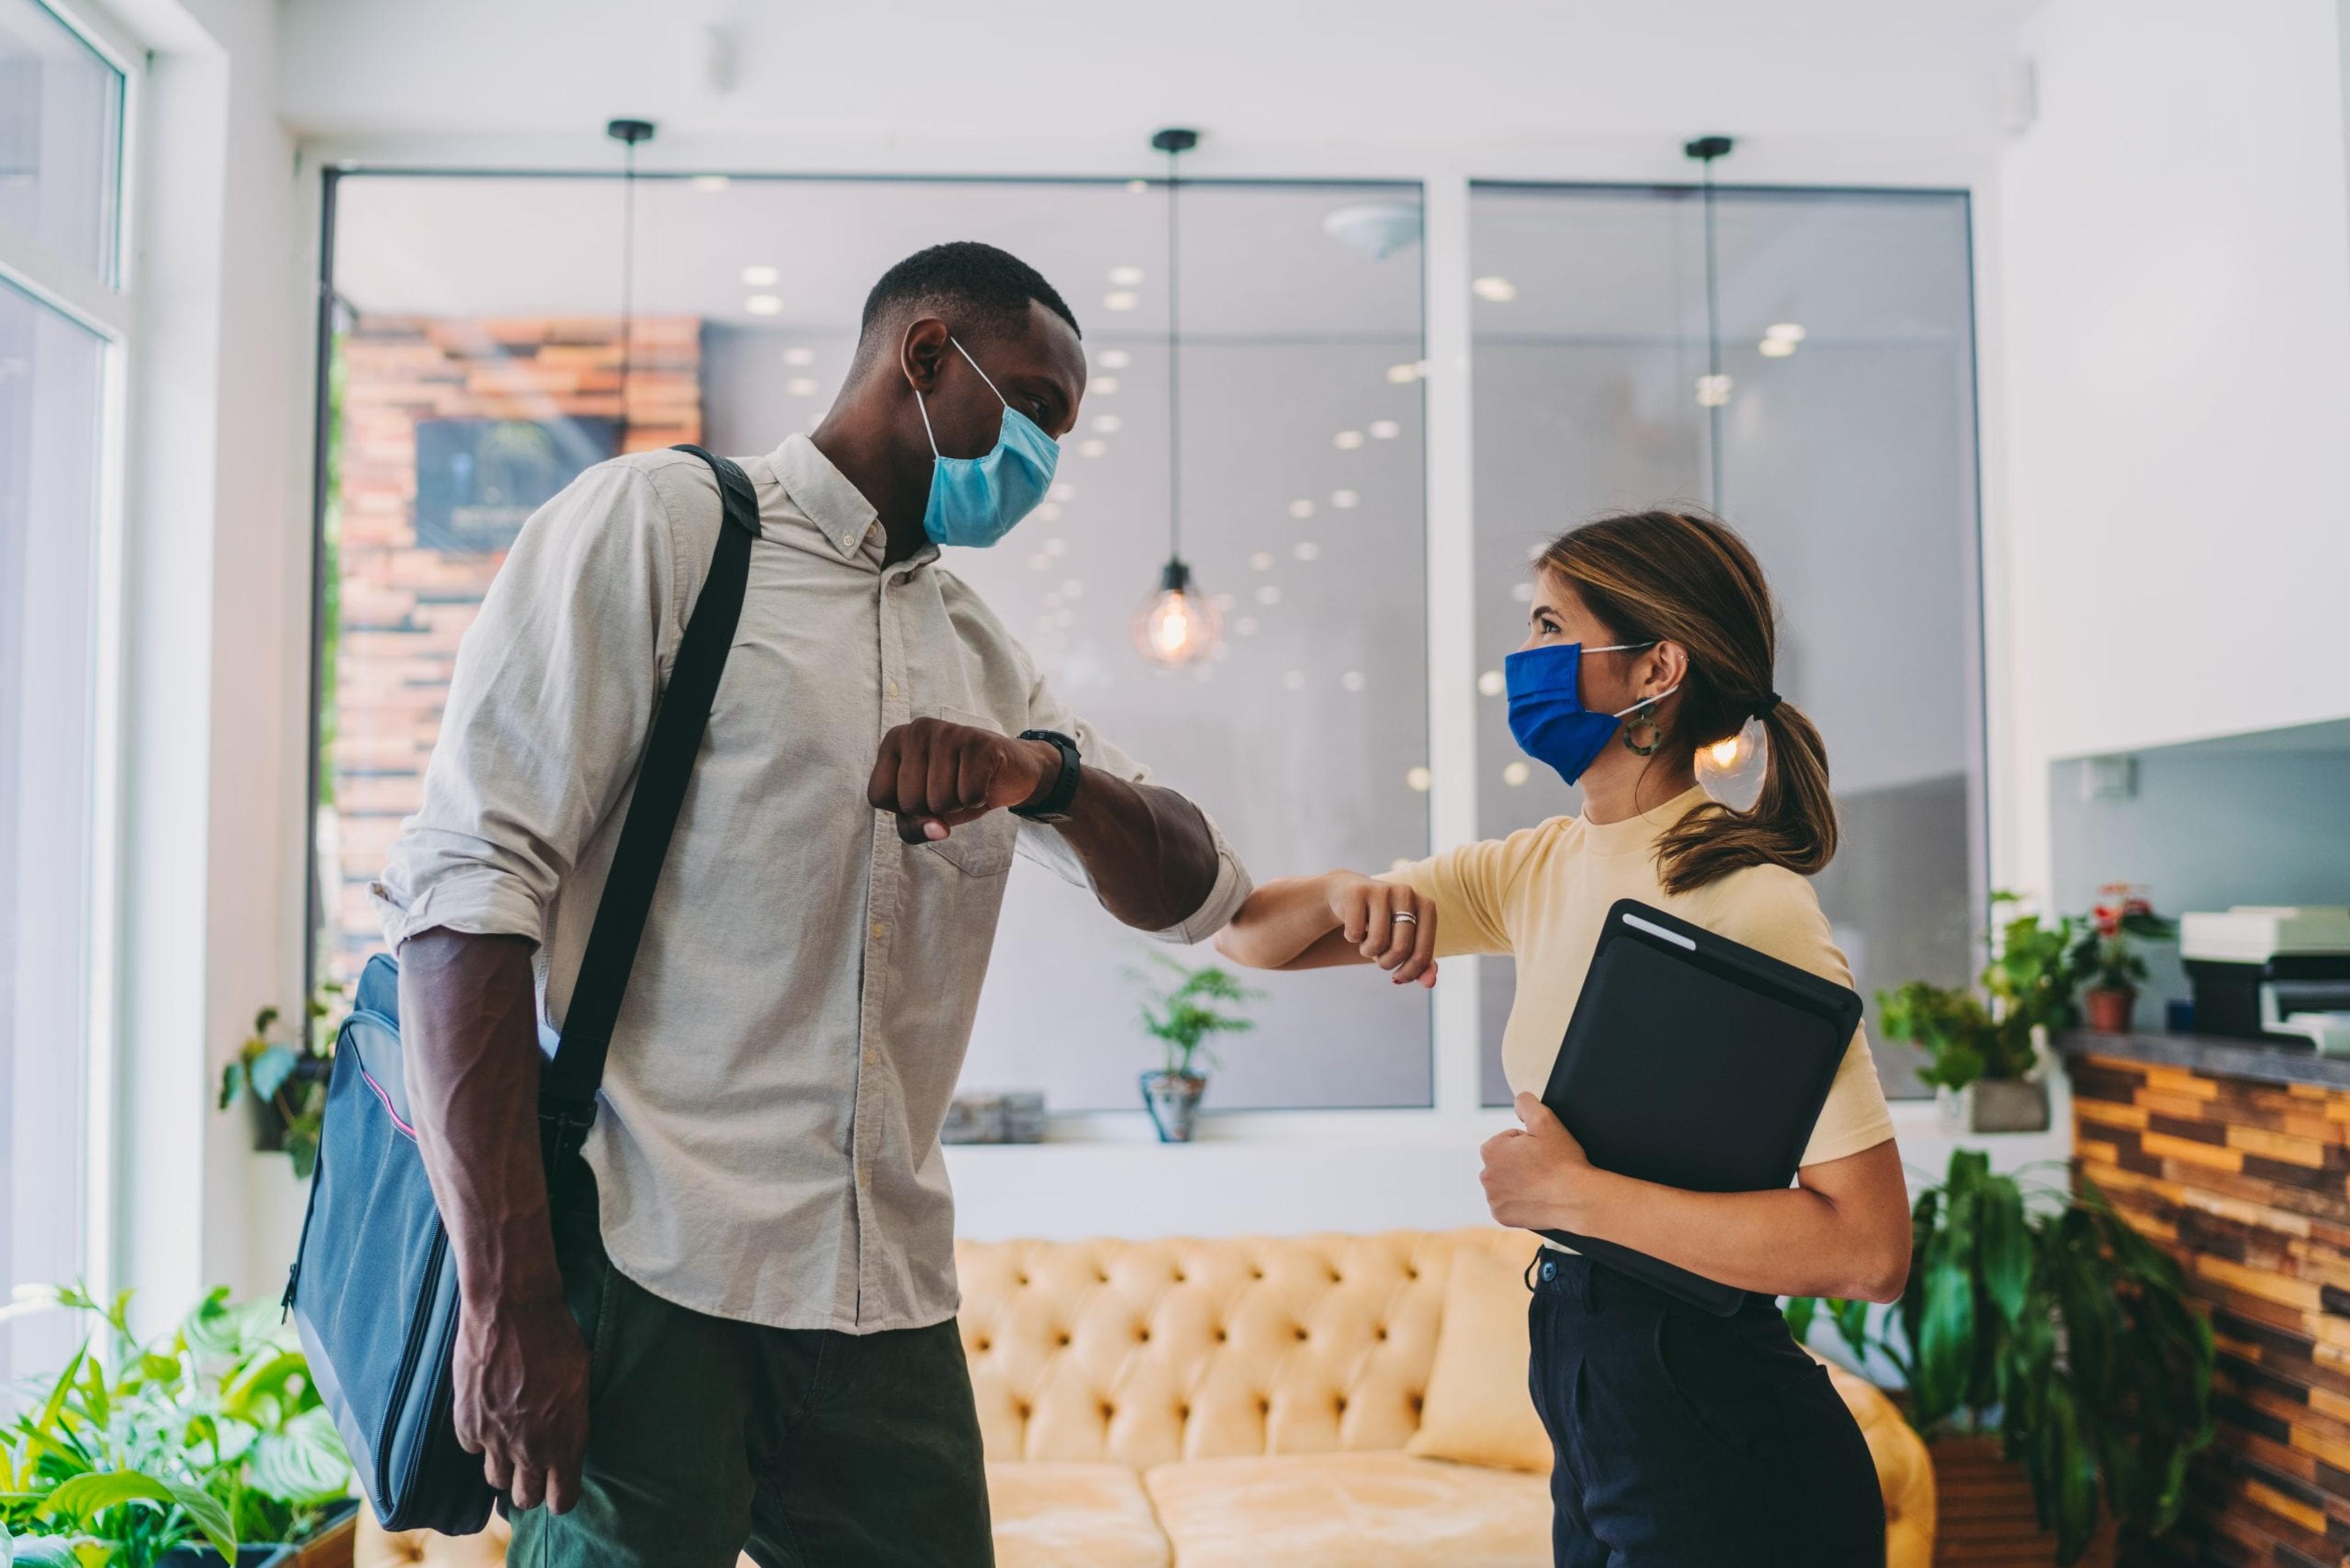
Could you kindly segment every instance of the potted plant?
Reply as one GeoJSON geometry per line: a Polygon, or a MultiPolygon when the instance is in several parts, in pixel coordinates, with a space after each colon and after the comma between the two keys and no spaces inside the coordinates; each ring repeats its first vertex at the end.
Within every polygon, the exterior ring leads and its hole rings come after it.
{"type": "Polygon", "coordinates": [[[285,1152],[291,1158],[296,1179],[307,1179],[315,1167],[343,986],[335,981],[321,984],[307,1005],[307,1039],[273,1039],[282,1013],[276,1006],[261,1008],[238,1055],[224,1066],[217,1105],[224,1112],[243,1097],[252,1108],[256,1150],[285,1152]]]}
{"type": "MultiPolygon", "coordinates": [[[[1981,974],[1982,994],[1915,981],[1877,995],[1882,1024],[1887,1037],[1913,1041],[1929,1056],[1918,1077],[1935,1087],[1947,1123],[1977,1133],[2044,1130],[2049,1123],[2048,1100],[2040,1070],[2048,1030],[2069,1026],[2076,1017],[2070,959],[2080,934],[2070,919],[2044,927],[2036,913],[2013,916],[1991,934],[1996,954],[1981,974]]],[[[1994,907],[2017,902],[2015,894],[1994,893],[1994,907]]]]}
{"type": "MultiPolygon", "coordinates": [[[[1830,1302],[1839,1329],[1858,1355],[1880,1350],[1908,1384],[1908,1418],[1928,1439],[1982,1432],[1993,1421],[2002,1453],[2024,1469],[2043,1527],[2055,1532],[2059,1562],[2077,1563],[2108,1522],[2126,1552],[2169,1530],[2185,1506],[2187,1464],[2213,1437],[2210,1405],[2216,1355],[2212,1327],[2187,1301],[2178,1263],[2129,1226],[2092,1183],[2070,1192],[1993,1173],[1982,1151],[1955,1150],[1943,1184],[1922,1190],[1913,1205],[1914,1253],[1905,1293],[1872,1335],[1865,1306],[1830,1302]]],[[[1802,1339],[1822,1303],[1805,1298],[1788,1303],[1789,1326],[1802,1339]]]]}
{"type": "Polygon", "coordinates": [[[5,1315],[60,1308],[98,1317],[97,1329],[46,1386],[29,1390],[21,1413],[0,1430],[0,1557],[73,1568],[193,1568],[234,1563],[244,1568],[294,1563],[299,1542],[349,1527],[351,1471],[338,1434],[274,1302],[231,1305],[224,1290],[213,1292],[167,1337],[141,1344],[128,1326],[129,1292],[103,1304],[78,1289],[21,1289],[5,1315]]]}
{"type": "Polygon", "coordinates": [[[2155,914],[2142,890],[2127,883],[2112,883],[2100,888],[2100,899],[2088,919],[2074,922],[2079,930],[2078,944],[2070,957],[2073,970],[2082,981],[2081,995],[2092,1030],[2123,1033],[2129,1029],[2139,984],[2147,978],[2146,964],[2132,946],[2134,939],[2167,940],[2176,938],[2175,923],[2155,914]]]}
{"type": "Polygon", "coordinates": [[[1213,965],[1193,968],[1155,952],[1149,956],[1168,976],[1167,985],[1152,985],[1150,976],[1130,970],[1128,977],[1149,987],[1140,1015],[1146,1032],[1163,1044],[1162,1066],[1140,1075],[1140,1086],[1146,1108],[1161,1142],[1191,1142],[1207,1079],[1194,1069],[1195,1059],[1217,1060],[1205,1043],[1214,1034],[1243,1033],[1254,1029],[1253,1021],[1218,1010],[1216,1003],[1235,1005],[1262,997],[1263,993],[1243,986],[1230,971],[1213,965]]]}

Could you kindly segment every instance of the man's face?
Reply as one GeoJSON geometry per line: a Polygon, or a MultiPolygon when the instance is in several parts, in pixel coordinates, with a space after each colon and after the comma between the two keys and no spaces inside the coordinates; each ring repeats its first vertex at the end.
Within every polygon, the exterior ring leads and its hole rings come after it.
{"type": "MultiPolygon", "coordinates": [[[[913,371],[912,383],[921,390],[939,455],[978,459],[993,449],[1001,434],[1003,407],[1008,403],[1057,441],[1074,427],[1087,380],[1087,363],[1079,337],[1067,323],[1043,305],[1031,301],[1025,324],[1018,332],[957,340],[970,359],[947,339],[953,325],[931,318],[917,321],[908,330],[904,354],[913,371]],[[984,379],[972,369],[973,359],[985,373],[984,379]]],[[[914,433],[926,462],[931,454],[917,415],[914,433]]]]}

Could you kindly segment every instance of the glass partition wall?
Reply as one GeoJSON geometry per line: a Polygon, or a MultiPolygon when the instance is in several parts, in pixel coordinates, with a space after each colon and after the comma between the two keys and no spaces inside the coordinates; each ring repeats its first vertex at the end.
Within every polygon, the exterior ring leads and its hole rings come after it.
{"type": "MultiPolygon", "coordinates": [[[[624,407],[618,330],[621,192],[611,179],[346,175],[337,182],[331,286],[339,302],[321,688],[320,920],[324,971],[348,978],[380,941],[365,889],[419,792],[456,644],[522,519],[577,468],[616,452],[695,440],[723,453],[762,453],[817,422],[848,363],[864,293],[891,263],[940,239],[985,239],[1034,264],[1066,296],[1084,328],[1092,379],[1050,499],[998,548],[946,555],[1023,639],[1073,707],[1206,808],[1260,875],[1427,853],[1425,563],[1420,428],[1421,283],[1416,248],[1382,256],[1325,228],[1333,211],[1378,204],[1417,223],[1416,186],[1184,182],[1181,223],[1182,554],[1223,615],[1219,657],[1171,673],[1144,660],[1128,629],[1168,555],[1170,436],[1166,187],[1160,183],[646,179],[638,182],[633,321],[624,407]]],[[[965,1074],[974,1085],[1043,1087],[1054,1110],[1136,1107],[1136,1074],[1155,1060],[1137,1022],[1148,944],[1054,876],[1017,864],[965,1074]]],[[[1429,1004],[1326,973],[1265,977],[1256,1031],[1223,1049],[1213,1099],[1218,1108],[1428,1106],[1432,1098],[1429,1004]]]]}
{"type": "MultiPolygon", "coordinates": [[[[1703,198],[1692,189],[1478,186],[1471,200],[1477,629],[1485,664],[1479,696],[1479,832],[1494,836],[1580,806],[1579,794],[1512,745],[1499,690],[1500,658],[1523,638],[1530,556],[1554,534],[1606,512],[1657,506],[1720,508],[1759,555],[1779,601],[1778,691],[1813,717],[1825,739],[1843,832],[1839,854],[1815,884],[1863,995],[1912,978],[1955,985],[1967,976],[1985,898],[1972,319],[1967,197],[1955,193],[1721,189],[1716,197],[1717,274],[1727,401],[1711,409],[1698,395],[1709,365],[1703,198]]],[[[1485,1098],[1505,1104],[1498,1048],[1514,976],[1506,960],[1482,966],[1485,1098]]],[[[1918,1094],[1910,1048],[1875,1041],[1889,1092],[1918,1094]]]]}

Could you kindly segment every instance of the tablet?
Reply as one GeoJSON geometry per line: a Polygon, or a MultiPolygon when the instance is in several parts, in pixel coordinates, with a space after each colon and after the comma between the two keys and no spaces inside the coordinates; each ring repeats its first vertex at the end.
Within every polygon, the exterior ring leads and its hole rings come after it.
{"type": "MultiPolygon", "coordinates": [[[[1543,1098],[1602,1169],[1692,1191],[1721,1192],[1779,1189],[1790,1186],[1864,1008],[1856,992],[1636,900],[1623,899],[1611,907],[1543,1098]]],[[[1746,1293],[1618,1244],[1562,1231],[1545,1231],[1552,1240],[1721,1316],[1736,1313],[1746,1293]]]]}

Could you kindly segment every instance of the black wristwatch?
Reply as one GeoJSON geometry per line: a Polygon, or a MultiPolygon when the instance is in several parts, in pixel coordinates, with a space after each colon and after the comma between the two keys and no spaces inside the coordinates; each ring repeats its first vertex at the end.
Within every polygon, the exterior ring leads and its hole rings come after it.
{"type": "Polygon", "coordinates": [[[1068,809],[1078,787],[1081,770],[1079,754],[1075,742],[1065,734],[1046,730],[1027,730],[1017,738],[1023,741],[1041,741],[1052,743],[1060,753],[1061,767],[1053,789],[1034,805],[1011,807],[1014,815],[1028,820],[1047,824],[1059,824],[1069,820],[1068,809]]]}

